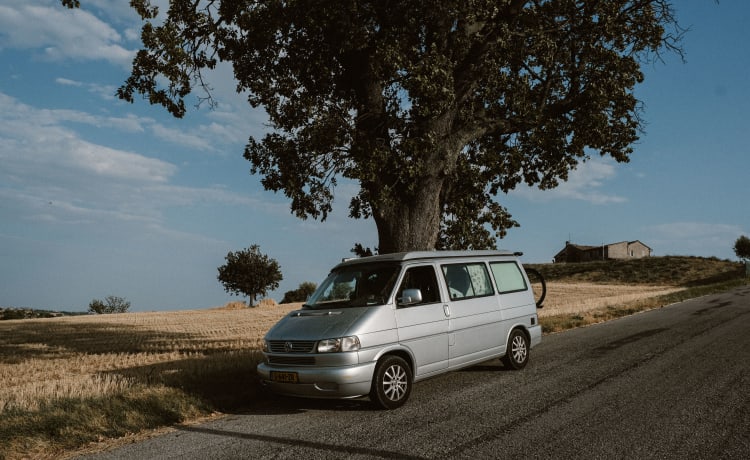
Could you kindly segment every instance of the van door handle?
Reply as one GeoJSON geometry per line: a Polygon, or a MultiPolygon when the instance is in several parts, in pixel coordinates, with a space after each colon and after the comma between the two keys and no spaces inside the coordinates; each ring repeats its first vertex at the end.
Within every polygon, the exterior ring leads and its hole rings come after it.
{"type": "Polygon", "coordinates": [[[444,313],[446,317],[450,317],[450,310],[449,305],[445,305],[443,306],[444,310],[444,313]]]}

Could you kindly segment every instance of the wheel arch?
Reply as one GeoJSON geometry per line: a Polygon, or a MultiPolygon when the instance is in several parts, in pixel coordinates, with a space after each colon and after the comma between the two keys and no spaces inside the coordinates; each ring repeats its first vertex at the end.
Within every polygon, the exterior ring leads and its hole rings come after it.
{"type": "Polygon", "coordinates": [[[380,362],[384,358],[391,355],[398,356],[405,360],[409,366],[411,370],[413,377],[416,373],[414,368],[416,360],[412,352],[408,348],[401,346],[397,344],[392,344],[394,345],[388,347],[381,350],[373,357],[372,361],[376,363],[380,362]]]}
{"type": "MultiPolygon", "coordinates": [[[[531,343],[531,335],[528,329],[525,324],[521,323],[517,323],[510,327],[507,334],[505,341],[506,345],[514,331],[518,330],[522,331],[526,338],[529,343],[531,343]]],[[[507,349],[506,352],[507,354],[507,349]]]]}

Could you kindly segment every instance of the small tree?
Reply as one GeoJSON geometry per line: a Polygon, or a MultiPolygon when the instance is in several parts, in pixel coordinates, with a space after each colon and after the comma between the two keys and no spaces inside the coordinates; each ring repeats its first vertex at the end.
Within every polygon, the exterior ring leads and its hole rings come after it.
{"type": "Polygon", "coordinates": [[[104,301],[97,299],[92,300],[89,305],[89,312],[99,314],[124,313],[128,311],[131,305],[130,302],[121,297],[115,296],[107,296],[104,301]]]}
{"type": "Polygon", "coordinates": [[[278,262],[261,253],[258,245],[253,245],[249,248],[234,252],[229,252],[225,258],[227,263],[218,268],[218,279],[223,285],[226,292],[238,296],[243,294],[249,297],[248,305],[253,305],[258,296],[265,296],[268,290],[278,289],[279,283],[283,278],[278,262]]]}
{"type": "Polygon", "coordinates": [[[734,247],[734,249],[736,256],[744,261],[750,261],[750,240],[747,236],[741,235],[736,241],[734,247]]]}
{"type": "Polygon", "coordinates": [[[285,303],[302,302],[306,301],[315,290],[317,287],[315,283],[311,282],[302,282],[297,289],[286,292],[281,302],[283,304],[285,303]]]}

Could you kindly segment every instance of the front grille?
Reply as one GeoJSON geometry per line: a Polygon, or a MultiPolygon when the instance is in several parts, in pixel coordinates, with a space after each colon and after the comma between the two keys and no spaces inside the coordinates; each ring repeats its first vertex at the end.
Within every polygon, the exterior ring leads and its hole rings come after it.
{"type": "Polygon", "coordinates": [[[273,355],[268,357],[269,364],[284,365],[316,365],[315,357],[311,356],[281,356],[273,355]]]}
{"type": "Polygon", "coordinates": [[[317,341],[269,341],[269,351],[273,353],[309,353],[313,352],[316,342],[317,341]]]}

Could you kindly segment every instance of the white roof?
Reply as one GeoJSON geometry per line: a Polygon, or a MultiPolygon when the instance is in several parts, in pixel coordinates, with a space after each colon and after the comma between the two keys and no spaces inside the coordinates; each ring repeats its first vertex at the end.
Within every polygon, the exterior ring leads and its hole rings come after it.
{"type": "Polygon", "coordinates": [[[394,253],[359,258],[345,259],[337,266],[376,262],[397,261],[415,260],[422,259],[462,258],[473,257],[497,257],[502,256],[506,257],[521,256],[523,253],[504,250],[465,250],[461,251],[418,251],[394,253]]]}

